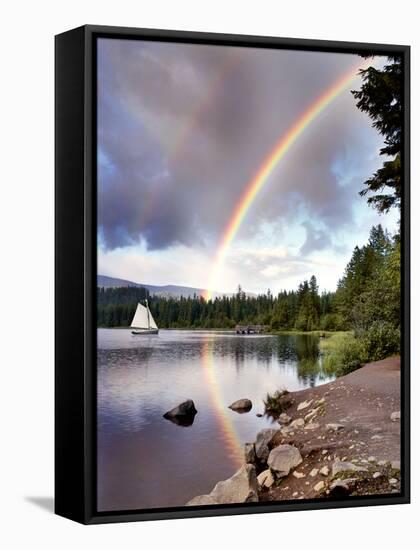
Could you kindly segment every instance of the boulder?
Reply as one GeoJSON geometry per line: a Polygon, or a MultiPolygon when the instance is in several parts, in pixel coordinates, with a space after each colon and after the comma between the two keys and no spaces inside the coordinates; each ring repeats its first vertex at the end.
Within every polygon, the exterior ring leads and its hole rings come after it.
{"type": "Polygon", "coordinates": [[[207,495],[198,496],[189,501],[186,505],[191,506],[210,504],[231,504],[249,502],[258,502],[258,484],[254,465],[245,464],[230,478],[226,480],[218,482],[212,491],[207,495]]]}
{"type": "Polygon", "coordinates": [[[245,443],[244,448],[244,453],[245,463],[249,463],[253,464],[256,462],[256,458],[255,447],[254,443],[245,443]]]}
{"type": "Polygon", "coordinates": [[[264,487],[269,488],[274,484],[275,480],[270,469],[267,469],[262,472],[257,476],[257,480],[259,484],[260,487],[264,487]]]}
{"type": "Polygon", "coordinates": [[[270,451],[269,446],[268,446],[274,436],[279,430],[268,428],[260,431],[257,435],[255,446],[255,450],[257,458],[262,462],[266,462],[268,458],[270,451]]]}
{"type": "Polygon", "coordinates": [[[167,412],[163,416],[164,418],[170,420],[175,423],[180,425],[187,426],[191,425],[197,412],[193,401],[189,399],[167,412]]]}
{"type": "Polygon", "coordinates": [[[301,455],[298,449],[292,445],[284,444],[276,447],[270,452],[267,463],[270,468],[276,477],[278,478],[287,476],[292,469],[299,465],[302,461],[301,455]]]}
{"type": "Polygon", "coordinates": [[[240,399],[232,403],[229,407],[232,410],[239,413],[248,412],[252,409],[252,403],[249,399],[243,398],[245,399],[240,399]]]}
{"type": "Polygon", "coordinates": [[[325,467],[322,467],[319,471],[320,474],[324,476],[328,476],[329,472],[329,470],[328,466],[323,466],[325,467]]]}
{"type": "Polygon", "coordinates": [[[215,505],[219,503],[215,500],[216,499],[209,494],[207,495],[202,495],[195,497],[188,502],[187,501],[186,506],[193,506],[208,505],[210,504],[215,505]]]}
{"type": "Polygon", "coordinates": [[[320,481],[312,488],[317,492],[318,492],[322,491],[325,487],[325,485],[324,481],[320,481]]]}

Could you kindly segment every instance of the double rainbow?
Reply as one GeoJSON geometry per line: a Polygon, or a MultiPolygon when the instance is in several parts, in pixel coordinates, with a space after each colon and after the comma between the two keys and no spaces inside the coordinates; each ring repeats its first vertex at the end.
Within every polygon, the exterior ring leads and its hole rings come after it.
{"type": "Polygon", "coordinates": [[[368,60],[362,64],[358,64],[343,75],[308,107],[305,111],[294,123],[278,141],[260,166],[258,170],[246,186],[244,191],[234,210],[229,222],[225,228],[217,248],[204,298],[209,301],[217,285],[228,250],[257,195],[267,182],[278,164],[301,135],[311,124],[341,93],[347,89],[351,83],[359,74],[360,70],[366,67],[372,62],[368,60]]]}

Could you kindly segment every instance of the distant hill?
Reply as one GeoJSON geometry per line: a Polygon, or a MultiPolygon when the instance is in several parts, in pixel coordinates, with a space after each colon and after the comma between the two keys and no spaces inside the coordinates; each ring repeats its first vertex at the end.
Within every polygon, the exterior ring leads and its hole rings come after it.
{"type": "MultiPolygon", "coordinates": [[[[168,285],[160,286],[141,283],[137,283],[132,281],[100,275],[97,276],[97,286],[106,288],[117,287],[125,287],[129,286],[142,287],[148,289],[151,294],[170,297],[185,297],[197,295],[204,295],[205,289],[194,288],[175,285],[168,285]]],[[[214,296],[222,296],[223,294],[219,293],[215,293],[214,296]]]]}

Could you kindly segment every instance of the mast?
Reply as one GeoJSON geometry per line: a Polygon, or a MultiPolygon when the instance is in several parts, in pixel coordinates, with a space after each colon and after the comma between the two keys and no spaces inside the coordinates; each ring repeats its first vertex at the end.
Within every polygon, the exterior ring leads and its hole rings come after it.
{"type": "Polygon", "coordinates": [[[148,328],[150,331],[150,317],[149,312],[148,301],[146,298],[145,303],[146,301],[147,316],[148,324],[148,328]]]}

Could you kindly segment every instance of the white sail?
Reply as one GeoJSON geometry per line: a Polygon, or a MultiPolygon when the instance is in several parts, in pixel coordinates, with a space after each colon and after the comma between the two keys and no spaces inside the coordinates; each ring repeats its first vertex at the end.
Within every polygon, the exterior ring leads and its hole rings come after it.
{"type": "Polygon", "coordinates": [[[136,311],[131,324],[131,327],[134,328],[148,329],[149,328],[148,319],[148,312],[146,308],[142,304],[138,303],[136,311]]]}
{"type": "Polygon", "coordinates": [[[154,329],[158,329],[158,328],[154,319],[149,309],[149,316],[150,324],[150,328],[154,329]]]}
{"type": "Polygon", "coordinates": [[[141,304],[139,302],[134,316],[131,325],[132,328],[143,329],[158,329],[155,321],[148,307],[148,305],[144,306],[141,304]]]}

